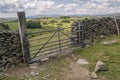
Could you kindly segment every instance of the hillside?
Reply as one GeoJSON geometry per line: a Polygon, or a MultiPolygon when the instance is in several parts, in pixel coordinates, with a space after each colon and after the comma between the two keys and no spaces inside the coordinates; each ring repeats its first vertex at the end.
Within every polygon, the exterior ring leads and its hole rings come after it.
{"type": "Polygon", "coordinates": [[[111,17],[115,16],[115,17],[120,19],[120,13],[115,13],[111,14],[103,15],[103,17],[111,17]]]}
{"type": "Polygon", "coordinates": [[[0,22],[7,22],[16,20],[16,18],[0,18],[0,22]]]}

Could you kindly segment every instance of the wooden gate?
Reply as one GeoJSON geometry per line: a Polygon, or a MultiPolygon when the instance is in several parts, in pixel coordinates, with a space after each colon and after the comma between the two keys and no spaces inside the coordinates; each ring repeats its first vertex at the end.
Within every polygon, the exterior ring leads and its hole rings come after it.
{"type": "Polygon", "coordinates": [[[26,62],[28,63],[32,61],[39,60],[40,60],[47,57],[54,56],[54,55],[64,53],[65,49],[71,47],[72,42],[71,40],[70,31],[70,27],[64,28],[58,27],[54,29],[50,30],[44,30],[36,32],[31,33],[27,33],[26,22],[25,16],[25,12],[18,12],[19,24],[20,22],[19,27],[19,29],[21,37],[21,41],[22,47],[23,57],[25,61],[26,62]]]}

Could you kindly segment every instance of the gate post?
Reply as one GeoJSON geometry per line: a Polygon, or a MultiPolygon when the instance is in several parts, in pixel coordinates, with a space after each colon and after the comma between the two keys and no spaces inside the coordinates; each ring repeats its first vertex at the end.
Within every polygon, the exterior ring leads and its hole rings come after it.
{"type": "Polygon", "coordinates": [[[83,30],[83,26],[82,26],[80,21],[75,21],[77,22],[73,22],[71,31],[72,35],[72,40],[74,45],[77,45],[81,47],[82,48],[84,48],[85,44],[84,46],[84,37],[83,30]]]}
{"type": "Polygon", "coordinates": [[[84,36],[83,31],[84,33],[83,26],[82,27],[81,22],[78,22],[78,35],[79,45],[82,49],[83,48],[85,47],[84,42],[84,36]]]}
{"type": "Polygon", "coordinates": [[[22,51],[24,62],[25,63],[29,63],[30,58],[29,45],[28,39],[26,35],[27,31],[26,24],[25,12],[19,12],[17,13],[18,17],[18,21],[19,25],[18,23],[20,36],[21,42],[22,51]]]}

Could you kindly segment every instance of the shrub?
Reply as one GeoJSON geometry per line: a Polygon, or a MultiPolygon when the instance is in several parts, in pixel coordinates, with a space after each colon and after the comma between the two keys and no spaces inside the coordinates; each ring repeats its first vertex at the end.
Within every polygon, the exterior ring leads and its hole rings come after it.
{"type": "Polygon", "coordinates": [[[61,23],[56,24],[59,26],[60,26],[64,25],[61,23]]]}
{"type": "Polygon", "coordinates": [[[53,24],[56,23],[58,22],[55,20],[52,20],[49,22],[53,24]]]}
{"type": "Polygon", "coordinates": [[[0,23],[0,28],[1,30],[6,29],[4,30],[9,30],[9,26],[8,25],[4,23],[0,23]]]}
{"type": "Polygon", "coordinates": [[[60,17],[61,19],[72,18],[70,16],[62,16],[60,17]]]}
{"type": "Polygon", "coordinates": [[[68,20],[63,19],[61,22],[66,23],[70,23],[70,21],[68,20]]]}
{"type": "Polygon", "coordinates": [[[27,28],[41,28],[40,22],[38,21],[28,21],[27,24],[27,28]]]}

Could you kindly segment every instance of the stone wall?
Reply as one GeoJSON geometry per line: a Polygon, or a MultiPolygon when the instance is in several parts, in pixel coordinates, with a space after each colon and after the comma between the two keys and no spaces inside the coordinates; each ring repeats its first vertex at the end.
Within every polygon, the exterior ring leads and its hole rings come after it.
{"type": "MultiPolygon", "coordinates": [[[[78,45],[79,43],[79,39],[81,38],[81,34],[82,32],[82,36],[84,37],[82,37],[84,45],[91,44],[95,42],[101,38],[106,37],[104,36],[117,35],[117,30],[114,19],[109,17],[106,17],[102,18],[90,19],[86,19],[81,21],[77,21],[73,22],[71,30],[73,39],[77,41],[73,41],[76,42],[78,45]],[[81,29],[82,27],[83,31],[81,32],[79,34],[79,25],[81,29]],[[78,38],[79,36],[80,38],[78,38]],[[74,33],[75,32],[77,33],[74,33]],[[74,39],[75,38],[77,39],[74,39]]],[[[117,19],[117,22],[120,30],[120,19],[117,19]]]]}
{"type": "Polygon", "coordinates": [[[20,37],[18,32],[6,31],[1,31],[0,34],[0,68],[5,69],[6,68],[10,68],[11,66],[15,66],[22,62],[23,61],[22,58],[22,53],[21,46],[20,37]]]}

